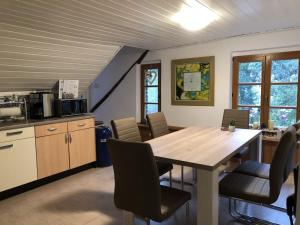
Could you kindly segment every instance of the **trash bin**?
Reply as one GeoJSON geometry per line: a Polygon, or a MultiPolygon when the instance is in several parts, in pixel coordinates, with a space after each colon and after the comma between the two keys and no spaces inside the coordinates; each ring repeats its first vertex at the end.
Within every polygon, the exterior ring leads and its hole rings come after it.
{"type": "Polygon", "coordinates": [[[108,151],[107,144],[106,145],[107,139],[108,139],[112,137],[112,132],[110,128],[106,126],[100,125],[96,125],[96,150],[97,162],[97,166],[101,167],[105,167],[113,165],[112,164],[111,159],[108,151]]]}

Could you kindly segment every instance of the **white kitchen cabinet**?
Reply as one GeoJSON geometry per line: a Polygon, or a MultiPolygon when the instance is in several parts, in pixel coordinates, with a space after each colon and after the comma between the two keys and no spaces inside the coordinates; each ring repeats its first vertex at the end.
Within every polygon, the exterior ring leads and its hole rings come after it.
{"type": "MultiPolygon", "coordinates": [[[[5,190],[19,186],[28,183],[32,181],[37,180],[37,175],[36,152],[35,146],[34,127],[30,128],[24,128],[25,130],[21,133],[22,129],[18,129],[19,133],[15,135],[2,136],[0,143],[0,192],[5,190]],[[19,135],[28,134],[28,133],[33,134],[33,138],[32,135],[25,135],[21,140],[19,135]],[[13,140],[12,136],[16,137],[16,140],[13,140]]],[[[4,131],[9,133],[14,132],[13,130],[9,131],[4,131]]]]}

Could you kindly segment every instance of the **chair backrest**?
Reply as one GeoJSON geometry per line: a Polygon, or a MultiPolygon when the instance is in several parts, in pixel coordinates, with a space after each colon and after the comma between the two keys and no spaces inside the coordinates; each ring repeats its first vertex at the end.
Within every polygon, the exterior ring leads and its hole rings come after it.
{"type": "Polygon", "coordinates": [[[297,141],[300,140],[300,120],[299,120],[294,124],[292,125],[295,127],[296,131],[297,141]]]}
{"type": "Polygon", "coordinates": [[[296,131],[300,129],[300,120],[299,120],[294,124],[292,125],[295,127],[296,131]]]}
{"type": "Polygon", "coordinates": [[[288,176],[292,170],[292,166],[293,154],[296,147],[296,131],[294,126],[290,126],[287,130],[282,136],[280,140],[278,145],[271,163],[270,170],[270,196],[273,201],[276,201],[280,193],[281,188],[283,183],[285,182],[288,177],[288,176]]]}
{"type": "Polygon", "coordinates": [[[170,133],[165,116],[164,115],[162,112],[156,112],[158,113],[147,114],[146,116],[150,129],[152,138],[154,138],[162,136],[167,134],[170,133]]]}
{"type": "Polygon", "coordinates": [[[111,123],[112,128],[114,135],[115,138],[118,139],[126,141],[132,141],[141,142],[142,140],[135,118],[131,117],[127,118],[115,120],[112,120],[111,123]]]}
{"type": "Polygon", "coordinates": [[[222,127],[228,127],[231,121],[234,120],[235,120],[235,127],[238,128],[249,129],[249,110],[230,109],[224,109],[223,117],[222,122],[222,127]]]}
{"type": "Polygon", "coordinates": [[[110,139],[107,144],[112,160],[115,178],[115,183],[114,202],[117,207],[143,217],[154,218],[158,218],[161,212],[161,190],[160,188],[158,171],[151,147],[148,143],[128,142],[114,139],[110,139]]]}

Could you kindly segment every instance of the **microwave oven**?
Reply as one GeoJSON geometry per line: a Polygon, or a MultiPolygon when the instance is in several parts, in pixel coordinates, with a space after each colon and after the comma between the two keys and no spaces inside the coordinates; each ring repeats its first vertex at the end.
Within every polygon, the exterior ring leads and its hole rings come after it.
{"type": "Polygon", "coordinates": [[[56,99],[54,103],[55,109],[55,115],[58,117],[64,117],[69,116],[80,115],[86,113],[87,113],[87,99],[56,99]]]}

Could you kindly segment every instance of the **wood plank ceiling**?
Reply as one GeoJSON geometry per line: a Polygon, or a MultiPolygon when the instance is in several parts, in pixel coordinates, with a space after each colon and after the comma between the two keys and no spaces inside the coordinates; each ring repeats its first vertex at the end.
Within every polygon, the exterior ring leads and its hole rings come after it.
{"type": "Polygon", "coordinates": [[[85,90],[116,53],[121,46],[127,45],[151,50],[204,42],[242,35],[286,29],[294,29],[300,27],[299,0],[201,0],[201,3],[214,10],[220,18],[199,32],[188,32],[170,20],[171,16],[179,10],[185,0],[34,0],[0,0],[0,91],[25,90],[30,90],[38,88],[50,88],[57,79],[79,79],[81,89],[85,90]]]}

